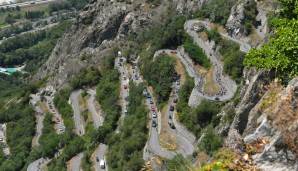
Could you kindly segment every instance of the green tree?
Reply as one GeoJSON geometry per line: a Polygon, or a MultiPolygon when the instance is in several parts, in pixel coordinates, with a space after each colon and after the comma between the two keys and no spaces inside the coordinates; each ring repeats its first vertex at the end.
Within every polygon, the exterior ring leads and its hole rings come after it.
{"type": "Polygon", "coordinates": [[[5,18],[5,22],[9,24],[11,24],[15,23],[15,20],[11,14],[8,14],[5,18]]]}
{"type": "Polygon", "coordinates": [[[198,146],[200,147],[198,148],[204,151],[208,154],[211,155],[219,149],[222,145],[222,138],[218,135],[217,134],[211,126],[208,126],[204,132],[203,138],[201,140],[198,146]]]}
{"type": "Polygon", "coordinates": [[[260,69],[270,70],[274,70],[282,79],[287,80],[298,75],[298,19],[288,19],[282,18],[284,19],[275,19],[273,23],[274,23],[275,29],[274,35],[270,38],[269,42],[259,49],[252,49],[246,56],[244,62],[245,65],[251,67],[256,67],[260,69]]]}

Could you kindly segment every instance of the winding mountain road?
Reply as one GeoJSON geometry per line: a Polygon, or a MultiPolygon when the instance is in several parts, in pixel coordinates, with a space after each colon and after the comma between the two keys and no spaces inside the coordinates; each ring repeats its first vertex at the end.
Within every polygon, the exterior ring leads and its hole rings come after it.
{"type": "Polygon", "coordinates": [[[81,161],[84,155],[83,153],[79,153],[79,154],[73,157],[68,163],[67,167],[67,171],[82,171],[81,166],[81,161]]]}
{"type": "Polygon", "coordinates": [[[87,101],[87,105],[89,112],[91,112],[93,120],[94,127],[97,128],[101,126],[102,126],[102,125],[104,121],[103,112],[100,107],[100,106],[97,105],[96,100],[96,91],[92,89],[90,89],[86,92],[89,94],[89,97],[87,101]]]}
{"type": "Polygon", "coordinates": [[[70,96],[70,100],[69,100],[72,107],[74,113],[73,117],[75,125],[76,134],[80,136],[84,135],[85,133],[85,122],[81,115],[81,111],[79,101],[79,96],[81,96],[81,90],[76,90],[72,92],[70,96]]]}
{"type": "Polygon", "coordinates": [[[2,149],[5,156],[11,155],[10,154],[10,149],[7,142],[7,138],[6,129],[7,131],[6,123],[2,124],[0,124],[0,145],[2,149]]]}
{"type": "Polygon", "coordinates": [[[120,88],[120,98],[121,112],[121,116],[119,120],[118,126],[116,130],[116,133],[119,133],[120,131],[121,126],[124,120],[125,116],[127,112],[128,101],[127,99],[129,95],[129,80],[130,78],[128,70],[126,66],[126,60],[124,57],[120,57],[115,59],[115,66],[120,74],[121,87],[120,88]]]}
{"type": "Polygon", "coordinates": [[[34,94],[30,95],[31,99],[30,100],[30,104],[32,105],[35,112],[36,122],[36,132],[34,137],[33,138],[32,142],[32,146],[35,147],[39,146],[39,139],[42,134],[43,125],[43,121],[45,117],[45,113],[40,107],[38,104],[38,103],[40,100],[40,96],[38,96],[34,94]]]}
{"type": "Polygon", "coordinates": [[[52,160],[48,159],[41,158],[33,162],[28,166],[27,171],[43,171],[46,169],[43,169],[47,166],[46,165],[52,160]]]}
{"type": "Polygon", "coordinates": [[[95,171],[107,171],[108,169],[107,163],[105,161],[106,167],[105,165],[105,169],[102,169],[100,166],[100,161],[102,160],[106,161],[105,159],[105,155],[107,151],[107,147],[108,148],[105,144],[100,144],[95,151],[92,156],[93,156],[92,159],[92,161],[94,165],[95,171]]]}

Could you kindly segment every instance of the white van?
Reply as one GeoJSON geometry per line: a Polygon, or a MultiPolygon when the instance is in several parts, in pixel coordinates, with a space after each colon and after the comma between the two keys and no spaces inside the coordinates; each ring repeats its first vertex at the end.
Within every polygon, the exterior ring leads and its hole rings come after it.
{"type": "Polygon", "coordinates": [[[105,163],[104,159],[101,159],[100,162],[100,167],[101,169],[105,169],[105,163]]]}

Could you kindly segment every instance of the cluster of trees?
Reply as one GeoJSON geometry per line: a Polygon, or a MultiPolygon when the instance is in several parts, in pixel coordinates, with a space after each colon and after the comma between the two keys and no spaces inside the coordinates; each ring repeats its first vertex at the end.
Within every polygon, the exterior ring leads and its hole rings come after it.
{"type": "MultiPolygon", "coordinates": [[[[1,88],[0,95],[0,110],[6,106],[7,101],[15,96],[17,96],[23,94],[23,92],[19,90],[25,89],[25,87],[21,81],[19,79],[18,75],[14,75],[16,74],[9,76],[5,75],[1,75],[0,80],[0,90],[1,88]]],[[[2,113],[1,115],[0,113],[0,122],[9,118],[13,118],[13,116],[7,115],[7,116],[2,113]]]]}
{"type": "Polygon", "coordinates": [[[217,24],[225,25],[227,21],[230,14],[231,8],[236,4],[237,0],[212,0],[207,2],[203,5],[201,9],[197,11],[195,16],[198,17],[207,18],[212,22],[219,23],[217,24]]]}
{"type": "Polygon", "coordinates": [[[235,80],[239,83],[241,79],[244,66],[243,63],[245,53],[244,55],[244,53],[240,51],[240,49],[239,45],[231,41],[224,39],[223,38],[219,44],[220,48],[219,52],[220,52],[223,58],[224,66],[224,72],[229,75],[235,80]]]}
{"type": "Polygon", "coordinates": [[[248,2],[244,4],[244,22],[243,20],[244,24],[243,24],[245,31],[246,35],[249,35],[252,31],[253,27],[257,25],[256,17],[258,13],[257,6],[257,5],[256,1],[246,1],[248,2]]]}
{"type": "Polygon", "coordinates": [[[131,82],[130,87],[130,92],[128,100],[129,102],[128,109],[128,113],[124,120],[123,124],[120,130],[121,130],[120,134],[114,134],[109,143],[109,149],[107,157],[109,163],[109,167],[113,170],[122,170],[139,171],[145,163],[142,158],[143,154],[143,150],[147,140],[148,135],[147,122],[147,116],[148,112],[144,103],[144,97],[142,94],[144,87],[142,84],[137,86],[131,82]]]}
{"type": "Polygon", "coordinates": [[[14,26],[14,25],[10,27],[7,29],[0,30],[0,40],[4,38],[5,36],[6,38],[11,36],[17,34],[30,30],[33,28],[32,25],[32,23],[30,22],[25,22],[20,26],[14,26]]]}
{"type": "Polygon", "coordinates": [[[67,132],[72,132],[72,131],[74,128],[73,115],[73,111],[71,106],[68,102],[68,100],[70,96],[71,90],[70,88],[66,88],[61,90],[55,95],[54,102],[54,103],[60,114],[62,115],[67,132]]]}
{"type": "Polygon", "coordinates": [[[89,86],[91,87],[97,85],[101,77],[101,75],[98,69],[94,67],[90,67],[83,69],[76,77],[71,80],[71,87],[72,85],[73,89],[82,88],[84,86],[89,86]]]}
{"type": "Polygon", "coordinates": [[[20,48],[26,48],[30,47],[35,44],[42,40],[46,37],[46,31],[42,31],[34,33],[29,33],[22,35],[17,35],[17,36],[7,40],[3,42],[0,46],[0,51],[3,53],[5,53],[13,51],[20,48]]]}
{"type": "Polygon", "coordinates": [[[26,11],[24,15],[26,19],[30,19],[30,20],[44,17],[45,13],[45,11],[26,11]]]}
{"type": "Polygon", "coordinates": [[[222,38],[219,32],[215,29],[208,30],[206,29],[204,30],[207,34],[209,42],[210,41],[214,41],[217,46],[222,40],[222,38]]]}
{"type": "Polygon", "coordinates": [[[105,121],[103,125],[97,131],[94,137],[96,141],[104,143],[107,143],[109,138],[117,127],[117,122],[120,116],[121,108],[118,104],[120,89],[119,75],[118,71],[112,68],[105,70],[102,73],[102,77],[98,85],[97,86],[97,99],[102,108],[102,109],[105,114],[105,121]]]}
{"type": "Polygon", "coordinates": [[[85,6],[88,2],[88,0],[62,0],[64,1],[54,2],[50,3],[48,9],[49,7],[49,12],[51,13],[56,11],[65,10],[69,10],[73,8],[77,9],[78,10],[79,10],[85,6]]]}
{"type": "Polygon", "coordinates": [[[212,126],[209,126],[203,131],[204,135],[201,140],[199,144],[199,149],[203,151],[209,155],[213,155],[218,149],[222,147],[223,142],[222,139],[216,132],[212,126]]]}
{"type": "Polygon", "coordinates": [[[166,160],[166,161],[165,165],[166,163],[167,170],[174,171],[178,171],[189,170],[191,169],[192,171],[192,163],[191,161],[184,158],[181,154],[177,154],[174,158],[170,160],[166,160]]]}
{"type": "Polygon", "coordinates": [[[186,128],[192,132],[198,137],[203,129],[204,128],[210,124],[216,125],[217,120],[216,113],[217,115],[220,109],[220,105],[214,102],[208,101],[202,101],[200,105],[195,108],[192,108],[188,106],[188,102],[189,98],[194,86],[194,82],[191,78],[187,77],[186,81],[181,87],[179,94],[179,100],[177,106],[177,110],[180,122],[187,127],[186,128]]]}
{"type": "Polygon", "coordinates": [[[161,4],[161,0],[146,0],[146,2],[154,5],[160,5],[161,4]]]}
{"type": "MultiPolygon", "coordinates": [[[[1,123],[7,123],[7,140],[9,148],[10,148],[11,154],[6,160],[0,163],[0,170],[20,170],[22,169],[31,150],[31,145],[33,136],[35,132],[35,119],[33,113],[34,113],[32,109],[28,104],[29,103],[28,99],[28,94],[23,94],[23,99],[19,103],[12,105],[8,106],[8,109],[2,108],[0,112],[1,119],[1,123]]],[[[27,89],[23,90],[18,90],[24,92],[29,90],[27,89]]],[[[10,88],[5,88],[8,89],[10,88]]]]}
{"type": "Polygon", "coordinates": [[[16,14],[10,13],[8,13],[5,17],[4,19],[5,23],[10,24],[12,24],[16,22],[16,20],[21,18],[21,14],[19,13],[14,13],[16,14]]]}
{"type": "Polygon", "coordinates": [[[68,140],[67,143],[64,147],[62,153],[59,157],[54,159],[48,166],[48,170],[51,171],[57,171],[57,170],[61,171],[65,171],[67,170],[66,166],[66,162],[70,160],[73,157],[84,150],[86,148],[84,147],[85,143],[84,141],[81,137],[77,136],[75,136],[68,140]]]}
{"type": "Polygon", "coordinates": [[[5,7],[0,7],[0,13],[10,12],[15,11],[20,11],[20,7],[18,6],[14,7],[9,7],[3,8],[5,7]]]}
{"type": "Polygon", "coordinates": [[[54,125],[52,121],[53,116],[49,113],[46,113],[45,118],[43,122],[44,126],[43,124],[42,134],[39,140],[40,146],[41,146],[40,151],[41,149],[41,155],[44,157],[50,157],[50,158],[54,157],[54,154],[59,150],[59,146],[60,138],[58,134],[56,134],[56,132],[54,128],[54,125]]]}
{"type": "Polygon", "coordinates": [[[174,80],[174,76],[176,75],[175,66],[175,59],[167,55],[162,54],[162,55],[156,57],[155,61],[150,61],[150,62],[143,66],[143,74],[144,78],[148,81],[148,84],[154,88],[154,91],[157,98],[157,103],[159,104],[163,104],[163,103],[168,101],[172,89],[171,87],[174,80]]]}
{"type": "Polygon", "coordinates": [[[238,82],[240,82],[244,66],[243,63],[244,57],[244,53],[241,52],[238,44],[226,39],[222,38],[222,37],[218,31],[214,29],[210,29],[212,30],[204,30],[207,34],[209,41],[213,40],[217,46],[218,45],[220,47],[219,51],[223,58],[224,66],[224,72],[229,75],[235,80],[238,82]]]}
{"type": "Polygon", "coordinates": [[[70,23],[69,21],[65,21],[54,27],[46,31],[42,31],[31,33],[24,34],[5,40],[0,46],[0,66],[8,66],[21,65],[26,63],[26,70],[31,72],[36,70],[48,57],[51,53],[56,44],[57,40],[61,37],[65,30],[69,27],[70,23]]]}
{"type": "Polygon", "coordinates": [[[252,49],[246,56],[244,62],[245,65],[251,67],[256,67],[260,69],[271,70],[275,71],[277,77],[281,78],[283,81],[288,82],[292,78],[298,75],[298,59],[297,54],[298,40],[297,42],[298,34],[298,9],[298,5],[296,1],[286,0],[279,0],[282,5],[282,9],[280,13],[276,18],[272,19],[272,24],[274,32],[274,35],[270,38],[269,42],[264,45],[259,49],[252,49]]]}
{"type": "MultiPolygon", "coordinates": [[[[175,49],[180,45],[181,45],[185,37],[184,30],[184,24],[186,20],[185,16],[173,14],[173,11],[176,11],[170,8],[168,13],[169,15],[167,19],[161,24],[156,24],[152,27],[145,31],[140,33],[137,37],[132,37],[132,41],[133,41],[138,44],[137,45],[137,49],[142,52],[141,53],[143,58],[146,58],[143,60],[151,60],[155,51],[159,50],[160,49],[175,49]],[[142,45],[148,45],[148,43],[150,44],[150,48],[145,51],[143,50],[149,48],[147,47],[144,48],[142,45]]],[[[144,62],[145,63],[148,61],[144,62]]]]}
{"type": "Polygon", "coordinates": [[[195,63],[200,65],[206,68],[210,68],[211,64],[209,59],[206,55],[202,48],[201,48],[195,44],[190,36],[187,36],[187,37],[184,42],[183,46],[185,50],[195,63]]]}

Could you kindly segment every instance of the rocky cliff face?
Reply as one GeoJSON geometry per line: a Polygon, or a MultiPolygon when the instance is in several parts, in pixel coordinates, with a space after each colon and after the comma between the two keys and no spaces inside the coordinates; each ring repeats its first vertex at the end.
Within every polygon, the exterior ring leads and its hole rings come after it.
{"type": "Polygon", "coordinates": [[[153,6],[148,4],[144,1],[124,2],[101,0],[96,1],[93,1],[83,9],[74,24],[64,36],[57,44],[53,52],[46,63],[42,66],[34,78],[39,79],[48,78],[48,82],[57,87],[61,87],[74,75],[87,66],[100,64],[103,58],[106,56],[112,55],[111,50],[115,47],[125,46],[125,41],[130,34],[138,34],[154,22],[159,22],[162,15],[164,15],[169,5],[174,6],[179,13],[186,13],[192,10],[199,8],[205,0],[187,0],[186,2],[183,0],[176,0],[170,3],[167,1],[160,1],[163,3],[159,6],[153,6]]]}
{"type": "Polygon", "coordinates": [[[134,5],[119,2],[115,2],[103,0],[97,0],[99,1],[94,1],[84,8],[77,19],[74,24],[58,43],[55,48],[52,54],[48,60],[39,71],[35,78],[40,79],[49,76],[49,82],[57,87],[64,85],[74,74],[79,72],[83,68],[87,66],[99,64],[104,56],[108,56],[111,52],[111,48],[116,46],[122,42],[127,34],[138,31],[147,25],[150,21],[149,14],[141,11],[146,7],[140,7],[140,4],[132,4],[134,5]]]}
{"type": "Polygon", "coordinates": [[[238,150],[239,153],[243,153],[243,149],[246,153],[250,153],[252,159],[259,168],[263,170],[298,170],[297,153],[298,146],[297,144],[298,136],[297,132],[298,126],[298,78],[293,79],[285,89],[276,81],[272,83],[264,82],[265,79],[260,77],[263,73],[257,73],[251,78],[253,78],[242,91],[245,92],[241,101],[236,109],[236,115],[230,128],[226,143],[227,146],[238,150]],[[250,147],[248,151],[248,146],[250,147]]]}

